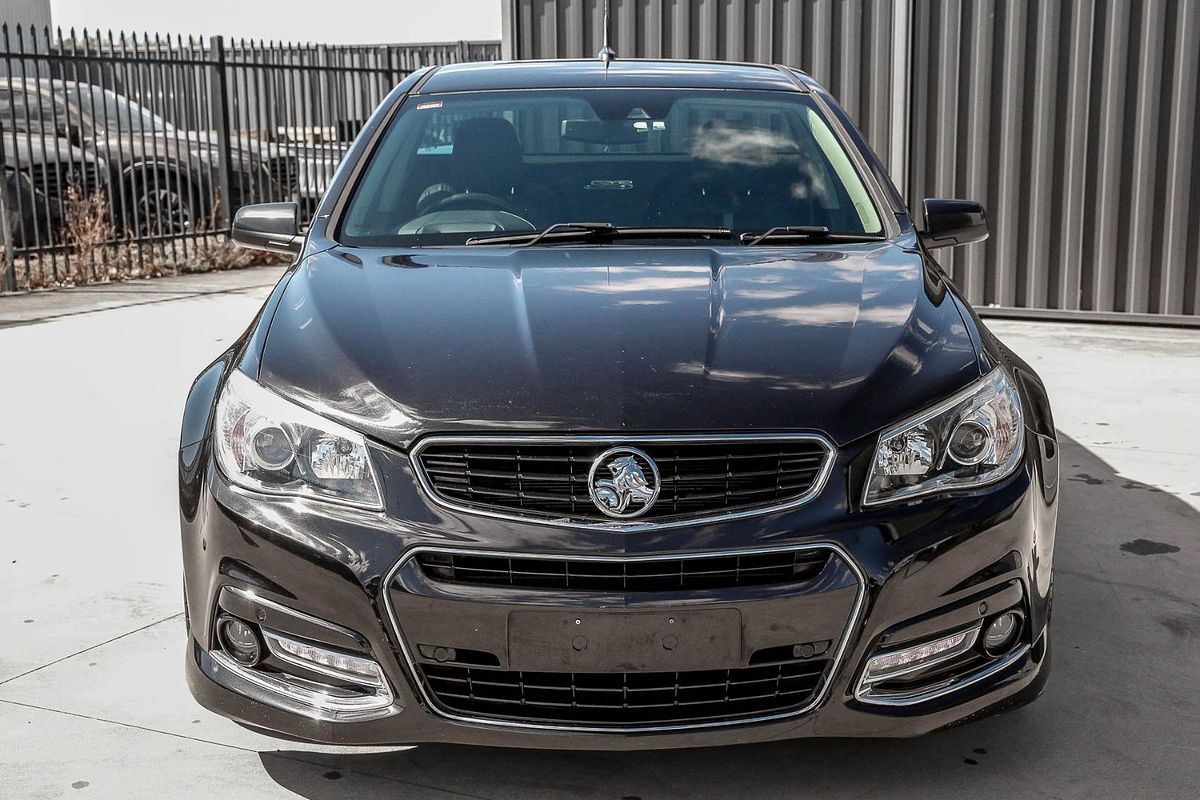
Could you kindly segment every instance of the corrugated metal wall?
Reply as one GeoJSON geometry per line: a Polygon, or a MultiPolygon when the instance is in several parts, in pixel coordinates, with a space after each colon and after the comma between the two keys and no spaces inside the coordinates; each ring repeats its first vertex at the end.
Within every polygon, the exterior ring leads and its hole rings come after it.
{"type": "MultiPolygon", "coordinates": [[[[782,62],[803,68],[827,86],[843,103],[882,157],[905,175],[904,188],[914,209],[927,195],[979,198],[988,205],[993,233],[988,243],[939,256],[974,303],[1001,307],[1200,316],[1200,149],[1196,144],[1200,74],[1200,0],[767,0],[611,0],[613,41],[620,55],[782,62]],[[897,114],[909,117],[908,127],[892,128],[890,90],[901,86],[897,114]],[[907,64],[906,75],[893,71],[893,41],[911,43],[897,63],[907,64]],[[893,24],[910,12],[912,28],[896,39],[893,24]],[[891,160],[894,142],[902,163],[891,160]]],[[[505,0],[506,55],[523,58],[595,55],[601,41],[603,0],[505,0]]]]}
{"type": "Polygon", "coordinates": [[[1200,61],[1200,3],[1196,0],[1062,0],[917,0],[914,8],[912,126],[908,196],[953,195],[984,198],[991,216],[993,234],[985,245],[953,254],[953,274],[974,302],[1010,307],[1200,315],[1196,283],[1200,268],[1200,153],[1196,148],[1198,65],[1200,61]]]}
{"type": "MultiPolygon", "coordinates": [[[[610,0],[610,32],[613,49],[625,56],[782,63],[797,66],[818,78],[842,103],[886,162],[888,156],[893,0],[610,0]]],[[[505,57],[525,59],[595,56],[602,44],[604,0],[505,0],[505,57]]]]}

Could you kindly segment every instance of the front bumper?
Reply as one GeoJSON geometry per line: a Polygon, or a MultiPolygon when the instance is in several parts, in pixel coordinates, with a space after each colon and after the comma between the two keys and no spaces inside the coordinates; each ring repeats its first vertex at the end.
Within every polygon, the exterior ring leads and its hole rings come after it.
{"type": "MultiPolygon", "coordinates": [[[[1056,444],[1031,433],[1025,463],[1013,476],[983,490],[864,512],[848,512],[852,481],[833,481],[813,503],[789,512],[711,525],[627,534],[483,519],[434,507],[419,493],[403,454],[379,450],[388,512],[383,514],[249,494],[228,485],[202,447],[183,455],[183,541],[190,638],[187,656],[188,685],[202,705],[244,724],[289,737],[338,744],[406,744],[434,742],[587,749],[705,746],[805,736],[913,736],[982,715],[1036,697],[1047,674],[1049,613],[1057,486],[1056,444]],[[438,689],[431,678],[448,649],[494,657],[486,666],[520,678],[563,658],[561,671],[589,671],[583,651],[550,657],[519,637],[513,615],[544,611],[552,624],[602,625],[605,613],[711,621],[713,612],[737,612],[740,634],[725,654],[704,652],[700,669],[750,670],[765,654],[803,643],[828,643],[819,679],[808,696],[744,713],[681,720],[651,717],[631,725],[556,720],[519,708],[500,720],[493,705],[479,713],[438,689]],[[795,585],[646,593],[608,593],[452,584],[434,579],[419,567],[417,554],[444,551],[627,561],[704,556],[750,551],[828,551],[831,559],[818,577],[795,585]],[[233,612],[274,630],[377,660],[392,696],[387,712],[334,720],[247,690],[236,671],[214,659],[216,618],[233,612]],[[860,684],[863,665],[879,647],[892,648],[974,624],[1003,607],[1017,607],[1026,621],[1020,642],[1000,657],[914,702],[878,703],[863,695],[860,684]]],[[[834,475],[851,475],[855,453],[844,453],[834,475]]],[[[669,669],[670,659],[628,666],[629,671],[669,669]]]]}

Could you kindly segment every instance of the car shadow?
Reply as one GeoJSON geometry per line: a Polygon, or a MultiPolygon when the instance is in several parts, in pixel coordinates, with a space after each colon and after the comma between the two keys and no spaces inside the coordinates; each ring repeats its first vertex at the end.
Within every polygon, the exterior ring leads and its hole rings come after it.
{"type": "Polygon", "coordinates": [[[264,769],[280,786],[311,800],[351,797],[596,798],[655,800],[660,798],[947,797],[1137,797],[1152,789],[1155,798],[1193,797],[1200,782],[1200,702],[1194,689],[1200,677],[1200,544],[1200,513],[1177,497],[1122,475],[1094,453],[1064,436],[1061,442],[1061,503],[1057,542],[1053,674],[1042,699],[1008,714],[911,740],[812,739],[707,749],[637,752],[564,752],[472,747],[436,744],[354,755],[283,750],[259,753],[264,769]]]}

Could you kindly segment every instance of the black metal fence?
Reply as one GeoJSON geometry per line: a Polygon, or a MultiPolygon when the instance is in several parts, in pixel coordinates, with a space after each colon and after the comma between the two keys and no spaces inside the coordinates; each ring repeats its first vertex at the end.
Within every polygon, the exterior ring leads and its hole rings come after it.
{"type": "Polygon", "coordinates": [[[499,42],[371,46],[334,46],[85,32],[80,34],[0,27],[0,158],[6,182],[0,196],[0,232],[3,242],[0,289],[7,291],[91,280],[111,275],[174,272],[212,257],[227,235],[232,210],[246,203],[296,200],[311,214],[347,147],[375,106],[407,73],[427,64],[499,58],[499,42]]]}

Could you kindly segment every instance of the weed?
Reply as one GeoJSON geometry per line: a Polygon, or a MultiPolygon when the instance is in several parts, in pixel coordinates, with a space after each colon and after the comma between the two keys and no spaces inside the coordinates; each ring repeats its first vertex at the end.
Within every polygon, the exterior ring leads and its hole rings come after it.
{"type": "Polygon", "coordinates": [[[101,189],[97,189],[88,195],[79,183],[73,182],[66,187],[63,208],[63,236],[72,256],[70,281],[82,284],[113,278],[114,266],[110,262],[109,251],[114,232],[107,198],[101,189]]]}

